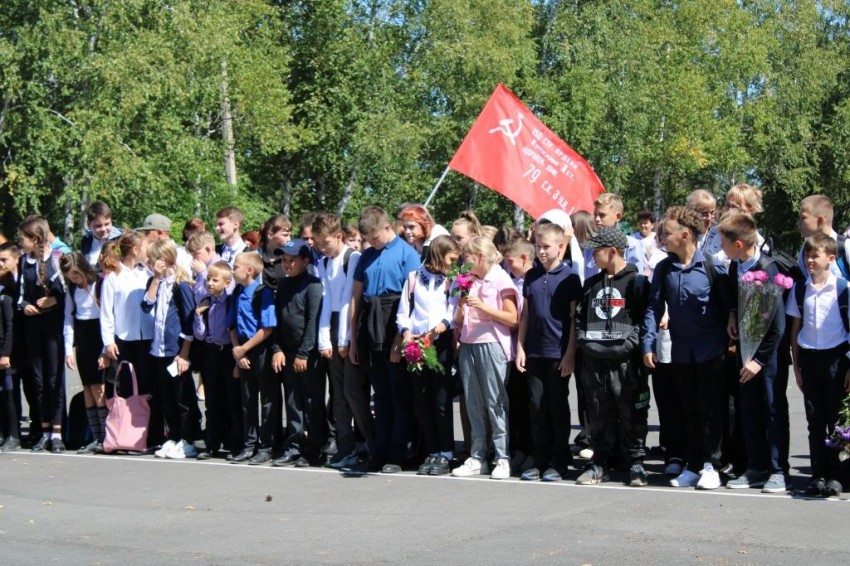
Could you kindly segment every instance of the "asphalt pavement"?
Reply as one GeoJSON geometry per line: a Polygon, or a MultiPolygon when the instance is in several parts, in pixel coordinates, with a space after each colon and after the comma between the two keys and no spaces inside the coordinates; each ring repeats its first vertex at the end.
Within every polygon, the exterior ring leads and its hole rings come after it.
{"type": "MultiPolygon", "coordinates": [[[[623,475],[597,486],[577,486],[571,481],[552,483],[416,476],[414,472],[354,476],[319,468],[301,469],[237,466],[218,459],[204,462],[157,460],[152,457],[55,455],[20,452],[0,455],[0,554],[3,564],[161,564],[185,562],[208,564],[241,563],[474,563],[514,564],[528,561],[564,564],[841,564],[847,553],[848,496],[827,500],[805,498],[795,491],[771,496],[754,489],[702,491],[666,487],[661,461],[649,459],[650,487],[626,488],[623,475]]],[[[792,411],[791,486],[801,490],[807,483],[808,464],[802,398],[794,385],[788,391],[792,411]]],[[[649,445],[657,444],[657,417],[652,410],[649,445]]],[[[69,376],[69,394],[75,390],[69,376]]]]}

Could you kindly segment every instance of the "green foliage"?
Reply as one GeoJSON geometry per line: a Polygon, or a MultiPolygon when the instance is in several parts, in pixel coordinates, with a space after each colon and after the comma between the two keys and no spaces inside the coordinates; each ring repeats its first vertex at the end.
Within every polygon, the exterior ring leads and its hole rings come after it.
{"type": "MultiPolygon", "coordinates": [[[[763,186],[767,211],[759,218],[766,232],[788,247],[799,243],[792,222],[800,197],[821,191],[835,199],[837,226],[850,222],[850,46],[847,27],[850,5],[846,0],[799,1],[665,0],[415,0],[112,0],[4,0],[0,16],[0,201],[3,231],[10,234],[23,215],[40,211],[72,239],[81,232],[84,204],[98,198],[111,203],[118,224],[136,225],[150,211],[166,213],[178,224],[196,214],[210,221],[218,208],[235,204],[246,210],[248,229],[280,210],[297,220],[307,211],[327,208],[352,221],[364,204],[379,203],[391,211],[404,202],[424,200],[498,82],[506,83],[554,131],[592,163],[607,189],[623,194],[629,213],[645,206],[661,210],[701,186],[721,197],[733,183],[750,182],[763,186]],[[223,103],[225,92],[232,115],[238,184],[229,186],[224,175],[223,103]]],[[[485,224],[512,222],[512,203],[456,173],[449,174],[431,207],[436,218],[446,224],[471,205],[485,224]]]]}

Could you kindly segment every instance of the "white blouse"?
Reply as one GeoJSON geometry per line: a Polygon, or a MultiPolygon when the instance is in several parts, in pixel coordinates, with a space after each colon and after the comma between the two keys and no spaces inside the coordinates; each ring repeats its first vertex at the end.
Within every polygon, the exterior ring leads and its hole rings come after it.
{"type": "Polygon", "coordinates": [[[451,297],[449,291],[451,282],[446,275],[430,273],[423,265],[410,275],[402,291],[401,299],[396,320],[397,326],[400,332],[407,330],[416,335],[422,334],[434,328],[441,322],[447,323],[450,328],[453,324],[454,314],[457,307],[457,297],[451,297]],[[411,294],[413,298],[413,308],[411,313],[411,294]]]}
{"type": "Polygon", "coordinates": [[[101,293],[101,331],[104,347],[113,344],[116,337],[124,341],[149,340],[153,338],[154,330],[154,321],[152,313],[144,313],[141,308],[144,297],[147,281],[151,275],[149,271],[143,267],[131,268],[121,265],[120,271],[116,273],[109,273],[104,280],[101,293]]]}

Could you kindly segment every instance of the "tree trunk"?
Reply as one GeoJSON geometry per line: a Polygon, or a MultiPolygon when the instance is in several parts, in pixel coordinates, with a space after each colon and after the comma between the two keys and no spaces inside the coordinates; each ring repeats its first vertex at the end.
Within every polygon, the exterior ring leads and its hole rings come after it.
{"type": "Polygon", "coordinates": [[[337,206],[337,214],[341,216],[347,207],[353,197],[354,192],[356,185],[357,169],[355,166],[351,172],[349,181],[337,206]]]}
{"type": "Polygon", "coordinates": [[[661,186],[662,174],[662,170],[659,166],[656,170],[653,181],[653,211],[657,219],[662,216],[662,209],[663,204],[662,201],[661,186]]]}
{"type": "Polygon", "coordinates": [[[524,234],[525,214],[524,210],[518,205],[514,205],[513,218],[513,222],[514,226],[519,232],[524,234]]]}
{"type": "Polygon", "coordinates": [[[474,210],[477,199],[478,191],[478,183],[473,183],[469,192],[467,204],[467,208],[470,210],[474,210]]]}
{"type": "Polygon", "coordinates": [[[292,190],[291,180],[285,179],[283,186],[283,192],[282,197],[280,203],[280,211],[288,218],[290,214],[292,190]]]}
{"type": "Polygon", "coordinates": [[[225,165],[226,181],[234,190],[234,196],[236,193],[237,179],[236,170],[234,140],[232,121],[232,113],[228,93],[227,70],[226,61],[222,61],[221,66],[221,76],[222,78],[220,87],[221,95],[221,110],[222,134],[225,150],[224,155],[225,165]]]}

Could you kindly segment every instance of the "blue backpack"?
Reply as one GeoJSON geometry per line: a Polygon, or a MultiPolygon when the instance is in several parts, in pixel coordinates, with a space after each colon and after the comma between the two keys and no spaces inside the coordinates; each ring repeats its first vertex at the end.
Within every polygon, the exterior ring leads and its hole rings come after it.
{"type": "MultiPolygon", "coordinates": [[[[848,308],[850,305],[850,293],[848,293],[848,283],[846,279],[840,277],[836,279],[836,291],[838,299],[839,310],[844,327],[846,333],[850,333],[850,317],[848,317],[848,308]]],[[[797,283],[794,287],[794,294],[797,305],[802,318],[804,303],[806,285],[797,283]]]]}

